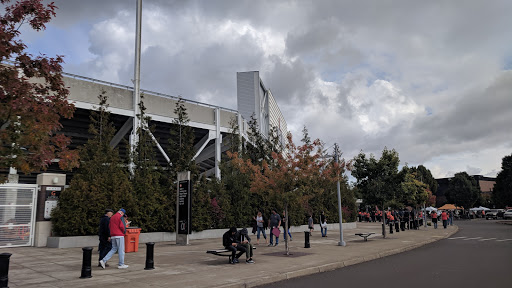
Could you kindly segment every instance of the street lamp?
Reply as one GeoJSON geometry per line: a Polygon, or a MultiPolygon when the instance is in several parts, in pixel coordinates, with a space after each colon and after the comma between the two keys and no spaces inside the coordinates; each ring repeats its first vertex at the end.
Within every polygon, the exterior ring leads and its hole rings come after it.
{"type": "MultiPolygon", "coordinates": [[[[341,197],[340,188],[340,182],[339,178],[340,176],[338,173],[337,182],[337,193],[338,201],[339,219],[340,241],[338,242],[338,246],[346,246],[346,244],[344,240],[343,242],[343,237],[342,218],[341,197]]],[[[335,160],[338,165],[339,159],[339,149],[337,143],[335,143],[335,148],[334,146],[335,154],[335,160]]]]}

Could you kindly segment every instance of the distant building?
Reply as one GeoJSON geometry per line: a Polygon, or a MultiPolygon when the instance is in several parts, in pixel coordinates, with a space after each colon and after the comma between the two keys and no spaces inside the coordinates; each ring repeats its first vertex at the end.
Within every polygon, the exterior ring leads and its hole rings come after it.
{"type": "Polygon", "coordinates": [[[271,128],[276,127],[278,131],[278,136],[284,147],[287,140],[286,136],[288,132],[287,128],[287,124],[275,99],[270,90],[266,88],[257,71],[251,71],[247,72],[237,72],[237,110],[248,123],[254,114],[256,120],[257,120],[260,132],[264,137],[268,138],[271,128]]]}
{"type": "MultiPolygon", "coordinates": [[[[480,191],[484,203],[489,203],[492,196],[493,189],[496,182],[496,178],[492,177],[488,177],[480,175],[471,175],[476,181],[480,191]]],[[[453,177],[443,178],[435,179],[438,184],[438,188],[436,194],[436,207],[439,207],[447,203],[446,193],[449,187],[449,182],[453,177]]]]}

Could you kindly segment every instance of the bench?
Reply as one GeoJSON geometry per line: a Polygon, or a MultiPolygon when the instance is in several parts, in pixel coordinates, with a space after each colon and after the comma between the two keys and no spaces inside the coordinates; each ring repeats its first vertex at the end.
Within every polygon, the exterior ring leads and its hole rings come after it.
{"type": "MultiPolygon", "coordinates": [[[[217,250],[207,250],[206,252],[207,254],[211,254],[219,256],[224,256],[229,257],[229,263],[231,263],[231,258],[232,252],[230,250],[226,249],[221,249],[217,250]]],[[[256,250],[256,247],[253,246],[253,250],[256,250]]]]}
{"type": "Polygon", "coordinates": [[[369,232],[371,233],[356,233],[355,235],[359,236],[364,238],[364,241],[367,241],[367,238],[372,235],[376,233],[372,232],[369,232]]]}

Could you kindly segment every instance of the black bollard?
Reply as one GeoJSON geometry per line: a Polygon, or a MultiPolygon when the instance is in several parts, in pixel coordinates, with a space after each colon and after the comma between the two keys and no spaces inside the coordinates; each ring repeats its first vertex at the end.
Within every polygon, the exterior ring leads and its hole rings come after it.
{"type": "Polygon", "coordinates": [[[8,280],[9,264],[10,258],[12,254],[10,253],[1,253],[0,256],[0,287],[8,287],[8,280]]]}
{"type": "Polygon", "coordinates": [[[84,247],[82,248],[83,252],[83,258],[81,274],[80,278],[82,279],[86,278],[90,278],[92,277],[91,272],[91,264],[92,252],[93,248],[91,247],[84,247]]]}
{"type": "Polygon", "coordinates": [[[308,231],[304,231],[305,235],[305,244],[304,248],[310,248],[310,232],[308,231]]]}
{"type": "Polygon", "coordinates": [[[152,242],[147,242],[149,243],[146,243],[147,248],[146,253],[146,262],[144,270],[153,270],[154,268],[154,244],[156,243],[152,242]]]}

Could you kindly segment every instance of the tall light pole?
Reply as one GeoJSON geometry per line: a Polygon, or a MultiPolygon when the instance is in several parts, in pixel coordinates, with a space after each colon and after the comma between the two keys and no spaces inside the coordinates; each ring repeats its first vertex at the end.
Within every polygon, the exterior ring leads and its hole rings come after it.
{"type": "MultiPolygon", "coordinates": [[[[339,181],[340,176],[338,172],[337,179],[337,191],[338,203],[339,217],[339,221],[340,241],[338,242],[338,246],[346,246],[346,244],[343,239],[342,217],[341,195],[340,190],[340,179],[339,181]]],[[[335,155],[335,161],[338,165],[339,161],[339,148],[336,142],[335,145],[334,149],[335,155]]]]}
{"type": "MultiPolygon", "coordinates": [[[[133,81],[134,85],[133,104],[134,113],[133,114],[133,123],[132,132],[130,136],[130,144],[131,152],[134,152],[138,143],[138,130],[141,124],[138,118],[139,111],[140,95],[140,69],[141,47],[141,38],[142,4],[142,0],[137,0],[136,21],[136,29],[135,50],[134,73],[134,77],[133,81]]],[[[132,160],[130,160],[129,169],[133,176],[134,170],[134,165],[132,160]]]]}

